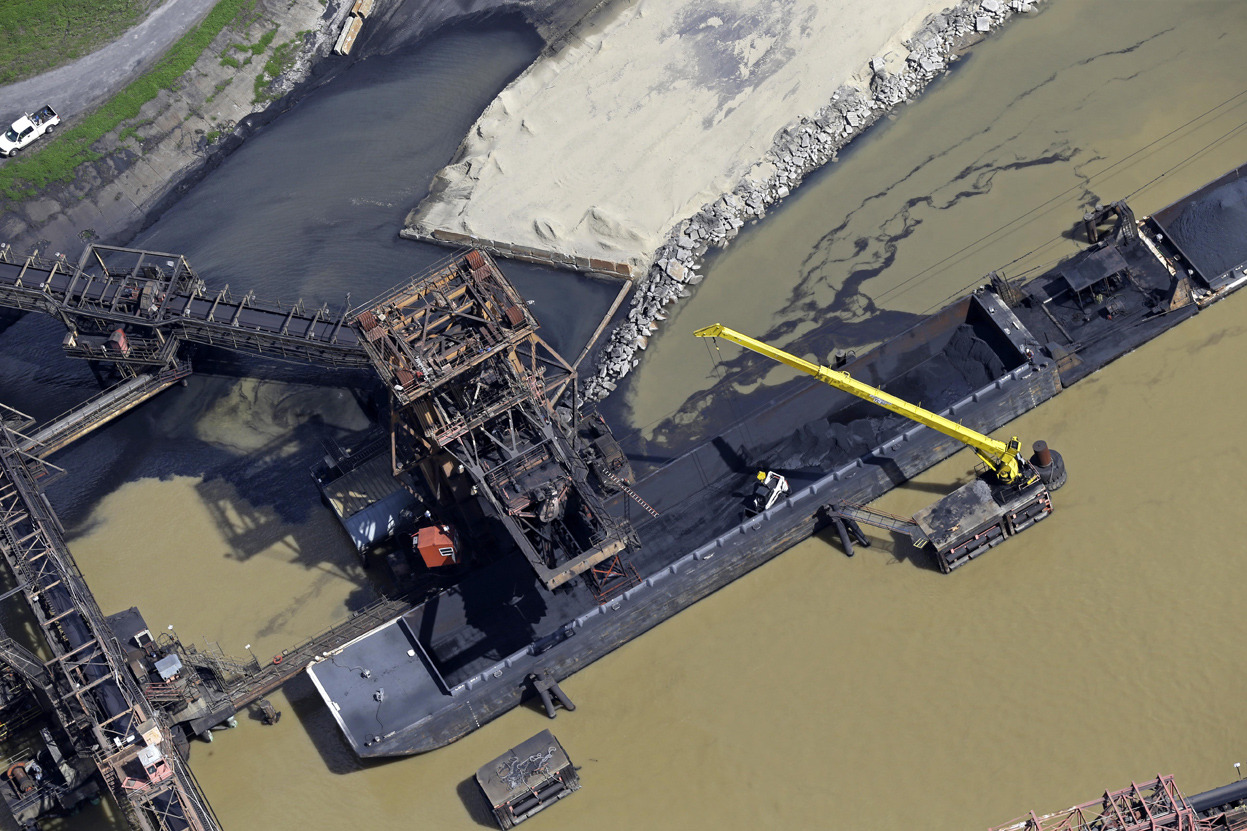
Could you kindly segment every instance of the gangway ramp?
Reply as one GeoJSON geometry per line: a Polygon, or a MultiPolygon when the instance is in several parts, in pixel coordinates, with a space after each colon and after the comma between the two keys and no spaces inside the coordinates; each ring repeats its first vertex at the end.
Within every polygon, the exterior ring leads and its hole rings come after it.
{"type": "Polygon", "coordinates": [[[278,653],[267,665],[251,664],[251,670],[233,678],[223,678],[226,693],[237,710],[242,710],[278,688],[305,669],[320,657],[385,624],[410,612],[414,607],[408,600],[383,598],[355,613],[345,621],[330,628],[293,648],[278,653]]]}
{"type": "Polygon", "coordinates": [[[909,536],[916,548],[926,544],[927,540],[917,523],[911,518],[903,517],[866,506],[852,503],[843,502],[830,505],[830,513],[878,528],[909,536]]]}
{"type": "Polygon", "coordinates": [[[909,536],[915,547],[922,547],[928,543],[927,537],[914,519],[899,516],[863,505],[845,502],[837,502],[823,506],[823,514],[837,530],[843,547],[847,556],[854,556],[853,541],[868,548],[871,542],[860,529],[860,523],[888,531],[909,536]]]}

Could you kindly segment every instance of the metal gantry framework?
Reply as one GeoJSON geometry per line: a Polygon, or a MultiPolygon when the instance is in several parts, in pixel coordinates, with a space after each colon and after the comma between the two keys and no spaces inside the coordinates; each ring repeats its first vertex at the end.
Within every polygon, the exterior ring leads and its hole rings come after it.
{"type": "Polygon", "coordinates": [[[55,716],[80,752],[90,753],[132,826],[143,831],[215,831],[219,826],[190,771],[177,753],[167,720],[144,697],[125,665],[125,656],[98,607],[63,540],[59,523],[42,493],[39,480],[47,464],[22,450],[8,427],[0,423],[0,549],[19,591],[23,594],[53,658],[44,664],[47,673],[38,673],[34,657],[26,657],[15,643],[4,654],[5,659],[42,691],[55,716]]]}
{"type": "Polygon", "coordinates": [[[237,297],[228,287],[210,290],[181,255],[94,244],[87,246],[77,263],[34,255],[18,258],[7,246],[0,246],[0,306],[52,315],[66,325],[65,351],[72,356],[115,363],[123,372],[173,366],[182,342],[211,345],[280,359],[337,367],[365,367],[369,363],[347,321],[346,307],[333,314],[327,305],[310,310],[300,301],[292,305],[258,299],[252,291],[237,297]]]}
{"type": "Polygon", "coordinates": [[[990,831],[1209,831],[1226,828],[1224,815],[1218,814],[1208,817],[1199,816],[1175,784],[1172,776],[1164,775],[1143,784],[1134,784],[1117,791],[1106,792],[1100,799],[1071,807],[1065,810],[1040,816],[1033,812],[1010,823],[995,827],[990,831]]]}
{"type": "Polygon", "coordinates": [[[575,448],[576,434],[555,405],[574,382],[574,369],[537,334],[537,324],[522,299],[487,254],[474,250],[459,254],[357,310],[353,323],[374,366],[392,392],[392,458],[395,475],[417,470],[439,504],[461,503],[476,494],[483,495],[546,586],[552,589],[607,560],[618,556],[631,542],[631,529],[614,521],[591,486],[587,464],[575,448]]]}

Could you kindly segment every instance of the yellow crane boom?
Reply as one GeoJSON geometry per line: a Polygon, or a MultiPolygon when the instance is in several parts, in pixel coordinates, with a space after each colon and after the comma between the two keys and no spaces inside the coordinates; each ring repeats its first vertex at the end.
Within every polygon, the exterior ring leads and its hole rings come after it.
{"type": "Polygon", "coordinates": [[[820,381],[936,430],[971,447],[979,458],[994,471],[997,477],[1004,483],[1012,483],[1021,481],[1028,466],[1021,455],[1019,438],[1013,437],[1006,443],[977,432],[937,414],[905,401],[882,390],[854,379],[847,373],[810,362],[719,324],[715,324],[695,331],[695,336],[725,339],[812,376],[820,381]]]}

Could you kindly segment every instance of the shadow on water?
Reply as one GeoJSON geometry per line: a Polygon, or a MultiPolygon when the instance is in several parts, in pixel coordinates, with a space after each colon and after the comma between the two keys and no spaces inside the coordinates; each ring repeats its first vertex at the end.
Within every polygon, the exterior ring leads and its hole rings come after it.
{"type": "MultiPolygon", "coordinates": [[[[907,563],[921,570],[940,573],[939,566],[929,547],[915,548],[908,536],[898,532],[888,532],[888,537],[881,538],[876,534],[883,533],[875,529],[862,529],[867,531],[872,544],[869,548],[854,544],[854,557],[889,556],[893,564],[907,563]],[[890,537],[890,545],[880,543],[890,537]]],[[[833,525],[828,525],[815,533],[814,538],[825,545],[829,550],[842,556],[846,555],[837,530],[833,525]]]]}
{"type": "Polygon", "coordinates": [[[293,677],[282,689],[292,712],[316,749],[326,767],[331,773],[341,775],[359,772],[371,766],[360,761],[354,753],[307,674],[303,672],[293,677]]]}
{"type": "Polygon", "coordinates": [[[911,539],[906,535],[894,531],[889,533],[892,539],[892,554],[897,562],[908,562],[921,569],[937,573],[941,573],[938,563],[929,545],[925,545],[920,548],[914,546],[911,539]]]}
{"type": "Polygon", "coordinates": [[[197,477],[203,480],[197,488],[241,558],[256,552],[264,527],[276,522],[294,526],[306,522],[313,511],[323,510],[310,469],[323,453],[322,442],[329,439],[348,443],[353,432],[327,423],[321,413],[311,413],[300,423],[280,432],[260,447],[247,447],[245,431],[239,434],[241,446],[229,447],[202,438],[197,431],[201,417],[219,407],[232,404],[233,379],[193,377],[188,388],[174,387],[53,457],[53,461],[73,474],[50,488],[65,525],[75,528],[88,519],[100,502],[126,483],[143,478],[197,477]],[[229,506],[247,512],[255,526],[245,533],[225,519],[221,499],[229,499],[231,490],[240,501],[229,506]]]}
{"type": "Polygon", "coordinates": [[[463,779],[456,787],[456,791],[465,809],[474,823],[479,826],[492,829],[497,827],[497,823],[492,812],[491,808],[480,789],[474,775],[463,779]]]}

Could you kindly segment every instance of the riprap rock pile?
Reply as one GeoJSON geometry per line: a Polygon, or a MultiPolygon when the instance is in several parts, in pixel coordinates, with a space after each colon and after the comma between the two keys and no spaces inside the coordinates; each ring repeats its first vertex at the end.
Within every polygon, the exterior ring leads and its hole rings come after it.
{"type": "Polygon", "coordinates": [[[691,294],[690,288],[704,279],[698,270],[708,249],[726,246],[746,223],[764,217],[766,210],[790,194],[810,172],[835,159],[837,151],[900,103],[913,99],[934,79],[944,72],[957,55],[1017,13],[1030,12],[1037,3],[1032,0],[968,0],[953,8],[927,17],[922,28],[904,44],[906,54],[889,53],[872,59],[860,87],[842,86],[827,105],[782,130],[763,160],[753,167],[736,187],[676,226],[657,252],[646,276],[639,281],[626,319],[613,332],[584,391],[585,400],[600,400],[615,389],[618,381],[640,363],[636,351],[645,349],[650,335],[657,330],[668,305],[691,294]]]}

